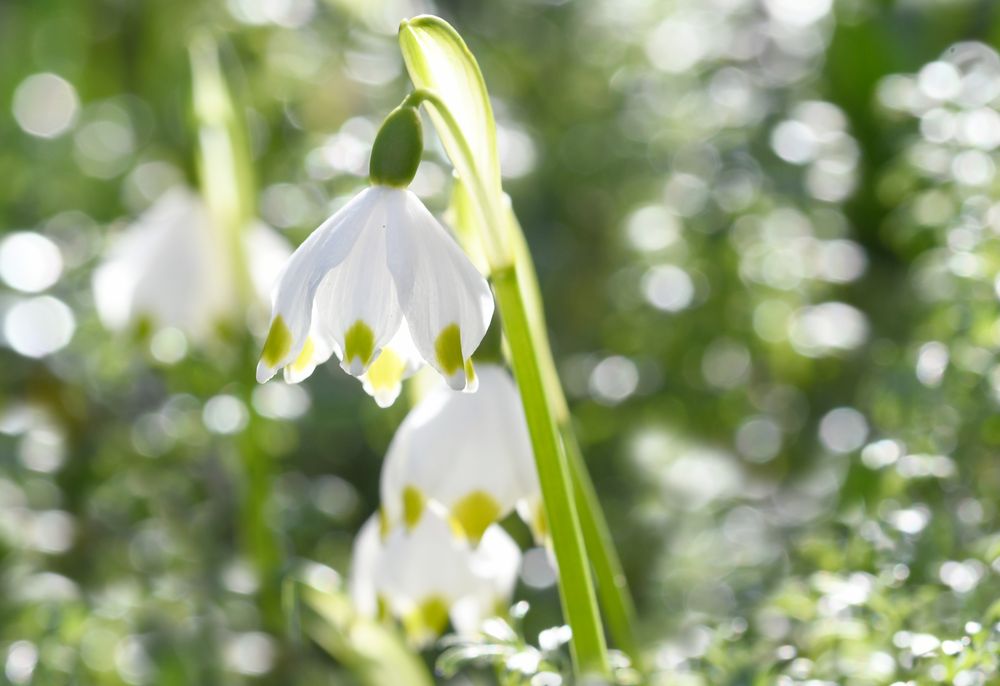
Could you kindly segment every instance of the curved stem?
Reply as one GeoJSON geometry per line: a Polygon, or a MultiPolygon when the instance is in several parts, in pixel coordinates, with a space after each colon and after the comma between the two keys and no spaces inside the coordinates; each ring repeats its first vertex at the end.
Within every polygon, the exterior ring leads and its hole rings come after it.
{"type": "Polygon", "coordinates": [[[460,148],[464,160],[452,160],[469,189],[474,200],[473,204],[478,208],[483,229],[484,250],[492,272],[513,264],[513,257],[506,234],[503,213],[500,208],[496,207],[491,195],[479,175],[475,173],[475,161],[472,149],[463,133],[457,120],[442,98],[429,89],[417,89],[409,94],[401,106],[417,106],[422,103],[431,106],[452,135],[460,148]]]}

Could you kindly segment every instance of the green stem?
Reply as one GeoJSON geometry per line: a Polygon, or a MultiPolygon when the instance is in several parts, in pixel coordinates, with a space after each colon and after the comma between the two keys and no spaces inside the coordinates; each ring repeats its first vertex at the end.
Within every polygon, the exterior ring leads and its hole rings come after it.
{"type": "Polygon", "coordinates": [[[267,510],[271,495],[273,475],[269,457],[252,444],[248,438],[238,444],[244,475],[240,514],[242,543],[254,566],[260,585],[258,600],[264,624],[269,631],[279,635],[286,628],[281,599],[282,548],[276,533],[270,523],[267,510]]]}
{"type": "Polygon", "coordinates": [[[559,425],[569,464],[582,531],[596,579],[598,595],[610,633],[618,648],[629,657],[634,667],[643,672],[641,658],[633,629],[635,622],[635,609],[624,573],[610,531],[571,424],[567,421],[559,425]]]}
{"type": "Polygon", "coordinates": [[[527,304],[532,324],[537,332],[535,353],[541,368],[550,407],[560,433],[573,480],[574,492],[585,542],[597,582],[598,595],[612,637],[617,645],[631,660],[634,666],[641,670],[640,655],[634,632],[636,612],[618,554],[593,483],[589,475],[573,426],[548,339],[543,303],[533,262],[521,228],[514,213],[510,211],[508,216],[510,236],[514,251],[522,297],[527,304]]]}
{"type": "Polygon", "coordinates": [[[511,252],[507,244],[503,215],[500,208],[496,207],[491,194],[481,178],[475,171],[475,158],[471,148],[456,118],[442,98],[429,89],[417,89],[410,93],[401,105],[417,106],[422,103],[430,106],[439,117],[444,125],[452,134],[460,149],[462,159],[452,160],[458,169],[460,178],[464,180],[479,212],[482,227],[481,238],[484,244],[484,252],[492,270],[506,268],[511,262],[511,252]]]}
{"type": "Polygon", "coordinates": [[[551,410],[536,349],[536,330],[531,324],[515,267],[509,267],[493,273],[493,285],[502,316],[504,330],[509,343],[514,371],[520,391],[535,455],[536,465],[555,555],[559,568],[559,588],[566,619],[572,629],[571,651],[578,674],[597,673],[603,675],[609,674],[606,646],[572,486],[571,474],[551,410]]]}
{"type": "Polygon", "coordinates": [[[636,662],[637,654],[632,628],[634,611],[608,528],[578,448],[548,342],[541,296],[523,234],[509,205],[497,208],[476,169],[472,152],[458,122],[446,104],[433,90],[417,89],[404,100],[403,105],[429,104],[457,142],[460,159],[453,160],[478,212],[480,231],[511,353],[512,362],[528,420],[543,497],[559,569],[560,591],[566,618],[574,633],[571,647],[577,672],[597,671],[606,675],[609,670],[606,643],[586,554],[592,557],[609,623],[621,648],[636,662]],[[575,450],[572,468],[557,423],[575,450]]]}

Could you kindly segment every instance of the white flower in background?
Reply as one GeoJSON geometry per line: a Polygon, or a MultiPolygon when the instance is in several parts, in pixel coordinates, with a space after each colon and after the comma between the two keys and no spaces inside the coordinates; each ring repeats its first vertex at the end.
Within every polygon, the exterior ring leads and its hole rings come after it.
{"type": "Polygon", "coordinates": [[[354,541],[348,582],[350,595],[358,612],[368,617],[377,617],[381,615],[375,581],[379,561],[382,549],[380,517],[376,514],[368,518],[357,534],[354,541]]]}
{"type": "MultiPolygon", "coordinates": [[[[185,188],[177,187],[162,194],[150,208],[122,233],[112,239],[103,262],[95,271],[92,286],[98,314],[106,328],[119,331],[146,319],[156,328],[175,327],[194,339],[204,339],[217,324],[239,311],[233,259],[218,230],[212,225],[207,208],[199,196],[185,188]]],[[[243,233],[246,266],[257,298],[264,300],[289,253],[289,248],[282,237],[258,222],[243,233]]]]}
{"type": "Polygon", "coordinates": [[[365,381],[365,388],[384,406],[396,398],[400,381],[424,362],[438,370],[453,389],[475,391],[475,376],[470,359],[485,334],[495,309],[487,282],[452,237],[407,187],[418,165],[423,144],[419,117],[412,108],[402,107],[389,114],[374,142],[371,161],[372,186],[362,191],[312,233],[290,258],[273,294],[272,322],[257,370],[257,381],[264,382],[284,367],[286,381],[299,381],[335,353],[345,371],[365,381]]]}
{"type": "MultiPolygon", "coordinates": [[[[334,353],[341,360],[344,370],[361,377],[387,349],[402,360],[413,357],[412,350],[441,373],[455,390],[465,389],[475,380],[469,358],[484,337],[493,313],[493,300],[486,281],[443,227],[410,190],[377,185],[364,190],[317,229],[292,255],[274,291],[272,324],[257,371],[258,381],[266,381],[281,367],[288,369],[287,380],[298,380],[334,353]],[[393,340],[403,349],[392,350],[393,340]]],[[[402,376],[401,368],[392,376],[402,376]]]]}
{"type": "Polygon", "coordinates": [[[442,506],[470,540],[476,543],[490,525],[506,516],[523,500],[520,511],[529,513],[529,521],[537,532],[539,489],[524,412],[516,386],[508,373],[497,365],[481,365],[479,371],[479,391],[474,394],[455,394],[442,386],[432,391],[402,422],[388,450],[381,476],[381,494],[383,514],[391,526],[401,523],[410,530],[420,524],[430,502],[442,506]]]}
{"type": "Polygon", "coordinates": [[[484,620],[503,611],[510,602],[521,561],[521,553],[515,542],[498,526],[491,526],[476,549],[455,536],[444,512],[432,507],[411,532],[397,526],[382,539],[378,517],[372,516],[362,528],[355,542],[350,581],[350,588],[355,607],[364,615],[376,617],[388,614],[401,621],[411,641],[418,645],[425,645],[441,634],[450,620],[457,632],[473,633],[484,620]]]}

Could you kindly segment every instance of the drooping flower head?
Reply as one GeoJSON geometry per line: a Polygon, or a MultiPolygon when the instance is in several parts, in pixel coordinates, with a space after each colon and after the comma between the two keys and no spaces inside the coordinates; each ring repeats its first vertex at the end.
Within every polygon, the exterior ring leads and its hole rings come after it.
{"type": "Polygon", "coordinates": [[[350,587],[353,601],[360,614],[376,617],[393,617],[400,620],[410,640],[421,647],[440,635],[449,621],[459,633],[471,633],[478,629],[483,620],[502,612],[510,601],[521,562],[521,553],[517,545],[500,526],[492,526],[486,531],[479,546],[474,548],[455,534],[453,527],[442,510],[432,507],[412,531],[399,527],[382,533],[378,516],[372,516],[364,525],[355,540],[350,579],[350,587]]]}
{"type": "Polygon", "coordinates": [[[464,536],[476,544],[489,527],[517,508],[536,532],[540,527],[539,487],[524,413],[514,381],[502,367],[484,364],[479,367],[479,391],[474,394],[456,394],[443,387],[433,390],[407,415],[390,444],[381,475],[382,513],[388,525],[412,529],[417,528],[431,503],[443,507],[464,536]]]}
{"type": "Polygon", "coordinates": [[[475,390],[475,377],[470,358],[485,334],[493,313],[493,301],[487,282],[450,235],[407,187],[414,175],[423,146],[419,116],[413,107],[401,107],[388,116],[374,143],[370,167],[372,183],[314,231],[291,257],[273,292],[272,323],[257,370],[257,381],[264,382],[284,367],[286,381],[299,381],[332,355],[336,355],[345,371],[359,378],[382,405],[390,404],[398,394],[399,382],[424,362],[436,368],[455,390],[475,390]]]}

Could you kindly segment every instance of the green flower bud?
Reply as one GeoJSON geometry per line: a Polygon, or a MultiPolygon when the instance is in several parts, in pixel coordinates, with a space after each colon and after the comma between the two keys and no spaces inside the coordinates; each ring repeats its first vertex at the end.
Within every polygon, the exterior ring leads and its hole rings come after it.
{"type": "Polygon", "coordinates": [[[384,121],[374,141],[370,161],[370,179],[372,184],[384,185],[405,188],[412,181],[420,161],[423,148],[422,127],[419,115],[415,107],[403,106],[391,112],[384,121]]]}

